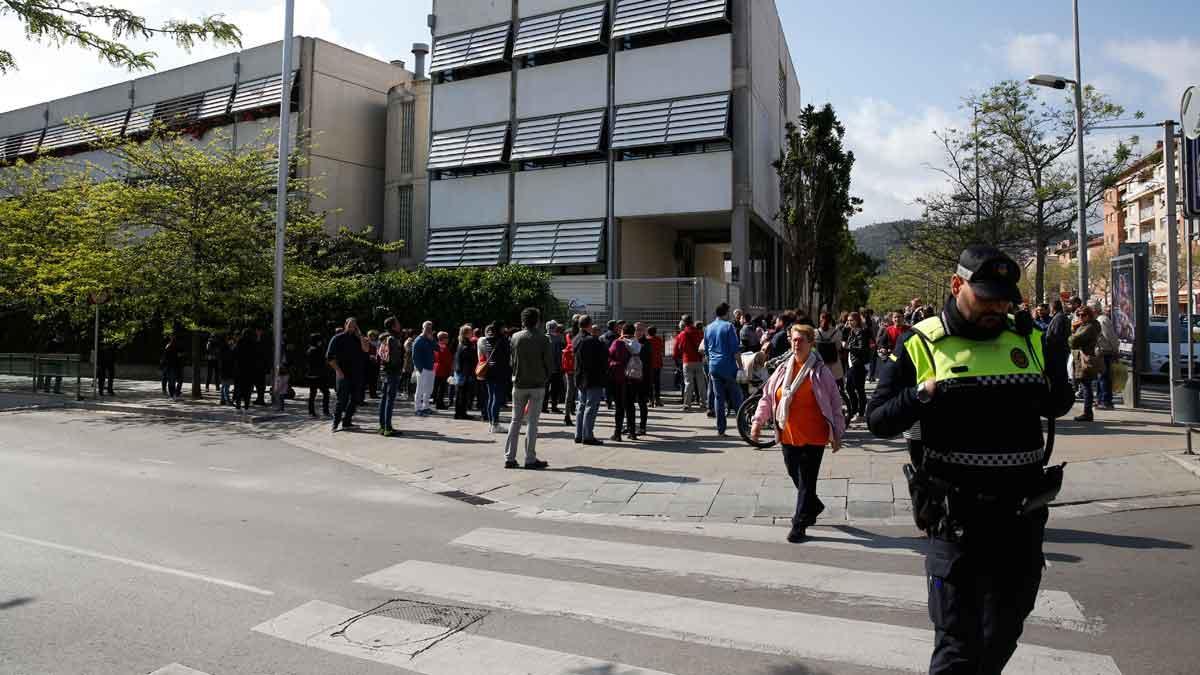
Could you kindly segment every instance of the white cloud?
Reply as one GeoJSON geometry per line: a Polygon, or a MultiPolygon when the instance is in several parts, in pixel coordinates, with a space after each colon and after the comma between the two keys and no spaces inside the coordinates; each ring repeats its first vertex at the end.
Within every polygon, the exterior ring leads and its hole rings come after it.
{"type": "Polygon", "coordinates": [[[1018,34],[1009,38],[1002,50],[1008,67],[1014,71],[1014,77],[1024,77],[1038,73],[1065,74],[1073,70],[1074,58],[1072,39],[1051,33],[1040,33],[1036,34],[1018,34]]]}
{"type": "Polygon", "coordinates": [[[915,200],[939,189],[943,184],[943,177],[930,168],[944,163],[943,147],[933,133],[957,125],[959,121],[954,114],[938,108],[929,108],[915,114],[904,113],[885,100],[865,99],[848,113],[843,113],[847,147],[855,153],[856,160],[852,178],[852,193],[864,200],[863,212],[853,219],[852,226],[919,216],[922,212],[915,200]]]}
{"type": "Polygon", "coordinates": [[[1177,115],[1180,97],[1188,86],[1200,84],[1200,43],[1185,38],[1174,40],[1162,40],[1148,39],[1108,43],[1104,49],[1111,58],[1138,72],[1149,76],[1154,80],[1159,93],[1158,100],[1168,105],[1172,115],[1177,115]]]}

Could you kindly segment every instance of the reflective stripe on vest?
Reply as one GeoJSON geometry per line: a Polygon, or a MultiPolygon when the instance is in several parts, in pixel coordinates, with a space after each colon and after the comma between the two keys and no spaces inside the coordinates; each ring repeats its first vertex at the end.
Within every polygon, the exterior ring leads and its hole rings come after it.
{"type": "Polygon", "coordinates": [[[1008,329],[992,340],[979,341],[946,334],[941,317],[931,317],[914,326],[915,339],[910,339],[906,346],[906,350],[914,366],[917,383],[932,379],[940,383],[972,385],[984,387],[1020,385],[1046,385],[1041,331],[1035,329],[1028,339],[1008,329]]]}

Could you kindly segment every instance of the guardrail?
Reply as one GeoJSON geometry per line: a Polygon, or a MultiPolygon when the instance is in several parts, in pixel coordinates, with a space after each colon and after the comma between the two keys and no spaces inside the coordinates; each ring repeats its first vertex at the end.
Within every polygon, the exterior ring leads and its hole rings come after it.
{"type": "MultiPolygon", "coordinates": [[[[30,377],[32,382],[32,391],[37,392],[63,394],[63,381],[74,379],[75,396],[78,401],[83,399],[82,381],[86,363],[78,354],[0,353],[0,374],[18,377],[30,377]]],[[[89,364],[88,378],[92,377],[89,364]]]]}

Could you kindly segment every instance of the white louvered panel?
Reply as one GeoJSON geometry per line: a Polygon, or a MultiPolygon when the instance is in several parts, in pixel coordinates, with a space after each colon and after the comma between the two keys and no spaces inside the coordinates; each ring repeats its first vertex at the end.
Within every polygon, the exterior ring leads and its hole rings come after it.
{"type": "Polygon", "coordinates": [[[603,110],[566,114],[555,117],[520,121],[511,156],[512,160],[529,159],[598,152],[600,148],[600,142],[605,114],[603,110]]]}
{"type": "Polygon", "coordinates": [[[507,138],[508,123],[499,124],[460,130],[436,133],[433,137],[427,169],[448,169],[502,162],[507,138]]]}
{"type": "MultiPolygon", "coordinates": [[[[233,97],[230,112],[237,112],[279,105],[283,81],[281,75],[274,75],[239,84],[233,97]]],[[[294,70],[291,74],[293,86],[295,82],[296,72],[294,70]]]]}
{"type": "Polygon", "coordinates": [[[197,111],[197,119],[206,119],[225,115],[229,109],[233,90],[233,86],[229,86],[203,93],[203,99],[197,111]]]}
{"type": "Polygon", "coordinates": [[[169,125],[176,125],[185,123],[196,119],[197,113],[204,100],[204,93],[198,93],[182,97],[160,102],[155,105],[154,119],[169,125]]]}
{"type": "Polygon", "coordinates": [[[431,230],[424,264],[429,267],[452,268],[467,266],[496,266],[503,260],[503,251],[507,228],[503,226],[467,229],[463,228],[431,230]]]}
{"type": "Polygon", "coordinates": [[[714,21],[725,21],[728,16],[728,0],[619,0],[617,7],[612,33],[614,37],[627,36],[714,21]]]}
{"type": "Polygon", "coordinates": [[[511,25],[506,24],[483,28],[468,32],[435,39],[430,66],[430,72],[441,72],[457,68],[504,60],[511,25]]]}
{"type": "Polygon", "coordinates": [[[38,145],[44,131],[40,129],[9,136],[0,141],[0,157],[7,161],[14,160],[21,156],[35,154],[38,150],[38,145]]]}
{"type": "Polygon", "coordinates": [[[155,105],[150,104],[135,108],[131,111],[128,123],[126,126],[125,135],[127,136],[149,130],[154,115],[155,105]]]}
{"type": "Polygon", "coordinates": [[[512,248],[511,262],[516,264],[539,265],[593,264],[599,262],[603,230],[602,220],[570,223],[517,225],[512,248]]]}
{"type": "Polygon", "coordinates": [[[600,42],[604,23],[605,8],[603,4],[568,10],[559,13],[525,19],[520,23],[513,51],[513,56],[528,55],[570,47],[600,42]]]}
{"type": "Polygon", "coordinates": [[[667,23],[667,27],[671,28],[700,23],[723,20],[727,18],[727,8],[728,0],[671,0],[667,23]]]}
{"type": "Polygon", "coordinates": [[[666,29],[669,8],[671,4],[670,0],[619,0],[616,9],[612,31],[613,37],[620,37],[666,29]]]}
{"type": "Polygon", "coordinates": [[[656,103],[625,106],[618,109],[613,134],[612,148],[622,148],[727,138],[730,96],[727,92],[709,96],[688,98],[656,103]]]}

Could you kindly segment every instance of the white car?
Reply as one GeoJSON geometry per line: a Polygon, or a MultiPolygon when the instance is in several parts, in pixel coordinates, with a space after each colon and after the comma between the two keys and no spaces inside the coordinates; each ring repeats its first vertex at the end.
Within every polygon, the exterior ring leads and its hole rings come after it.
{"type": "MultiPolygon", "coordinates": [[[[1167,374],[1169,370],[1169,355],[1167,321],[1152,321],[1148,325],[1149,361],[1149,367],[1145,370],[1152,373],[1167,374]]],[[[1188,355],[1188,348],[1186,340],[1179,345],[1179,357],[1178,361],[1185,374],[1188,355]]],[[[1195,370],[1200,375],[1200,339],[1196,339],[1193,346],[1195,357],[1195,370]]],[[[1178,338],[1185,339],[1186,328],[1182,328],[1179,332],[1178,338]]]]}

